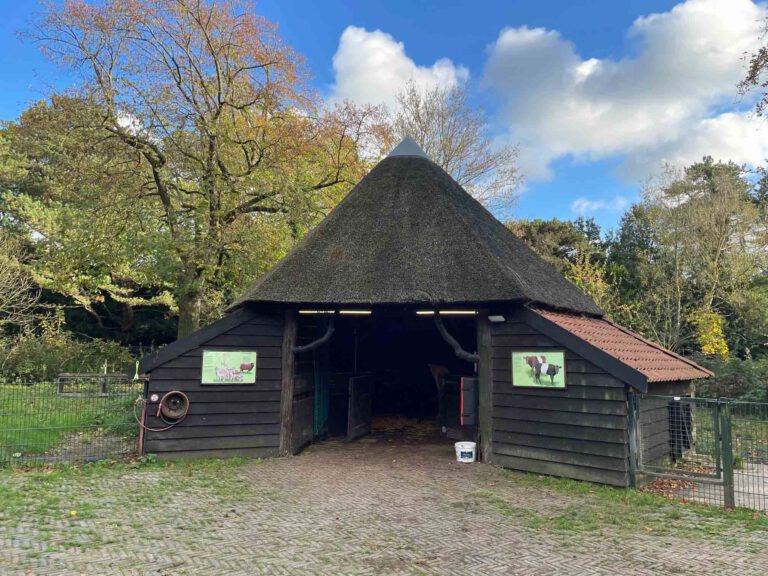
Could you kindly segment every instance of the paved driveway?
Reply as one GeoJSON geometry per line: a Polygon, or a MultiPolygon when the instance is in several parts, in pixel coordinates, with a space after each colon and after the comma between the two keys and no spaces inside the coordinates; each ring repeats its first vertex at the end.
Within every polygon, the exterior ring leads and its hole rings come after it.
{"type": "Polygon", "coordinates": [[[212,471],[192,472],[174,476],[166,469],[129,470],[119,476],[107,475],[85,485],[79,481],[63,482],[58,494],[78,500],[83,508],[76,519],[54,519],[46,527],[22,517],[18,523],[0,524],[0,574],[149,574],[153,575],[296,574],[431,574],[450,575],[487,574],[698,574],[765,574],[768,567],[767,534],[737,527],[709,538],[706,530],[693,530],[700,517],[691,515],[691,533],[686,532],[687,510],[673,504],[667,513],[675,530],[664,530],[664,519],[637,520],[628,509],[603,517],[607,504],[588,494],[546,489],[487,465],[455,463],[450,444],[409,445],[384,437],[377,441],[366,439],[351,445],[331,442],[311,447],[298,457],[238,465],[234,472],[206,478],[195,476],[212,471]],[[602,518],[594,525],[590,518],[602,518]]]}

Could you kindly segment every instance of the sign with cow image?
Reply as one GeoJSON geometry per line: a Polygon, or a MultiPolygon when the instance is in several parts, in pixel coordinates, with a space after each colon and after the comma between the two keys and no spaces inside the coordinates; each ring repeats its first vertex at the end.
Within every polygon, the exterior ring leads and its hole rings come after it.
{"type": "Polygon", "coordinates": [[[252,384],[256,383],[256,375],[257,353],[253,351],[234,351],[204,350],[202,358],[202,384],[229,384],[233,385],[252,384]]]}
{"type": "Polygon", "coordinates": [[[548,350],[541,351],[512,352],[512,383],[514,387],[525,387],[562,389],[566,387],[565,360],[565,352],[548,350]]]}

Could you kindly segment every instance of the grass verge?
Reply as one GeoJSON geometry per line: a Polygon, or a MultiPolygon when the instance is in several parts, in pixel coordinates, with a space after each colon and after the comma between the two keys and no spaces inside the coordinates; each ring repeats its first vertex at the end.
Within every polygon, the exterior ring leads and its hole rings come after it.
{"type": "Polygon", "coordinates": [[[685,538],[695,537],[716,538],[725,543],[737,541],[739,533],[760,531],[768,534],[768,514],[741,508],[730,511],[718,507],[670,500],[662,496],[634,489],[617,488],[572,480],[508,471],[500,471],[502,478],[515,485],[536,488],[545,492],[538,497],[546,498],[546,492],[568,495],[561,506],[544,507],[538,508],[534,505],[523,508],[513,505],[495,490],[483,490],[471,494],[470,498],[493,507],[500,513],[529,528],[556,532],[599,533],[620,538],[638,534],[647,534],[685,538]]]}

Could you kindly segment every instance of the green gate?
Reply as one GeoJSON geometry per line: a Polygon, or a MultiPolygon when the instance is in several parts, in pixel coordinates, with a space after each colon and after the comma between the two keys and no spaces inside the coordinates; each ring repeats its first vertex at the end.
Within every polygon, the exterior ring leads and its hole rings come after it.
{"type": "Polygon", "coordinates": [[[721,505],[727,508],[742,507],[768,511],[768,404],[744,402],[734,400],[635,394],[630,395],[630,469],[637,484],[651,483],[659,479],[666,481],[663,485],[671,495],[688,500],[721,505]]]}

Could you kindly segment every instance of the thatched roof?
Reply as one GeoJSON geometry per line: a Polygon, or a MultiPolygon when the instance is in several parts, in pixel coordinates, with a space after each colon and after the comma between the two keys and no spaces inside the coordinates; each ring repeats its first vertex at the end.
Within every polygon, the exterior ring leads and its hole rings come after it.
{"type": "Polygon", "coordinates": [[[497,220],[442,169],[432,162],[411,142],[405,142],[383,160],[348,194],[346,198],[279,263],[248,290],[232,307],[248,302],[272,302],[339,305],[397,304],[438,305],[509,301],[539,303],[555,308],[596,315],[603,314],[594,302],[530,249],[497,220]]]}

